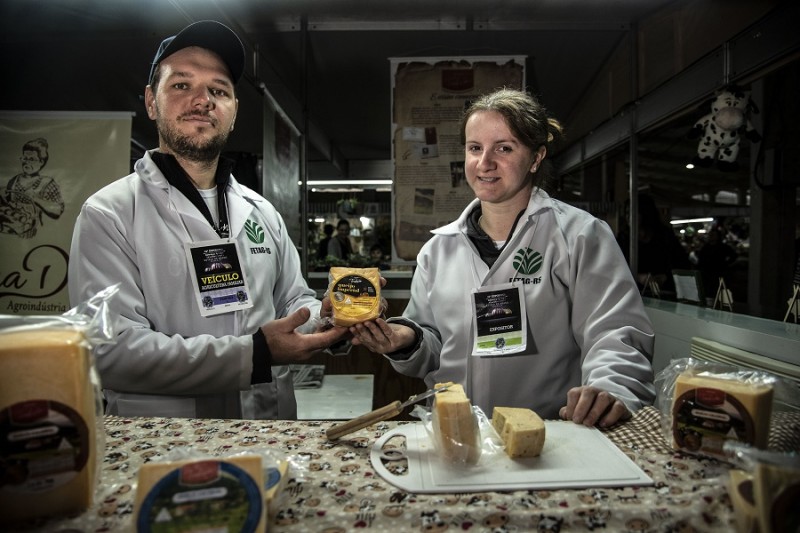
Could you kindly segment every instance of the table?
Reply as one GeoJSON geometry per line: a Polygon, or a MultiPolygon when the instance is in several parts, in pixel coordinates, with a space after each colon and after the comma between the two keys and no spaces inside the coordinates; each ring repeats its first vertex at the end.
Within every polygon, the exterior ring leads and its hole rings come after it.
{"type": "MultiPolygon", "coordinates": [[[[723,482],[730,466],[720,461],[672,452],[661,435],[659,412],[650,406],[637,412],[630,421],[604,431],[605,435],[654,480],[654,486],[563,490],[534,490],[455,494],[413,494],[398,489],[375,474],[369,459],[371,446],[377,438],[406,421],[384,421],[331,443],[325,437],[325,430],[336,422],[326,421],[271,421],[105,417],[106,444],[101,483],[95,505],[82,515],[32,524],[22,531],[71,532],[129,531],[133,520],[132,510],[137,471],[141,464],[157,460],[176,447],[190,446],[218,456],[265,447],[298,461],[304,468],[292,471],[275,516],[270,517],[269,532],[315,531],[332,533],[364,529],[387,532],[460,530],[481,531],[591,531],[603,528],[607,531],[733,531],[734,516],[723,482]]],[[[772,422],[781,434],[770,434],[770,449],[800,449],[800,416],[787,413],[784,419],[772,422]]]]}
{"type": "Polygon", "coordinates": [[[296,388],[295,393],[297,404],[297,419],[302,420],[340,420],[353,418],[363,414],[373,409],[373,395],[374,377],[370,374],[362,374],[354,375],[325,375],[319,388],[296,388]]]}

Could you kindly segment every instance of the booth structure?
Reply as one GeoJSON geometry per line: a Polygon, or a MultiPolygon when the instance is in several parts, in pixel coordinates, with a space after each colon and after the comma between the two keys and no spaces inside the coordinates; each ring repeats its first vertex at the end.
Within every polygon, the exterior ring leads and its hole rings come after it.
{"type": "Polygon", "coordinates": [[[765,370],[793,381],[800,387],[800,325],[755,317],[682,303],[644,297],[646,310],[653,324],[656,336],[653,366],[656,373],[664,369],[672,360],[689,357],[732,364],[751,369],[765,370]]]}

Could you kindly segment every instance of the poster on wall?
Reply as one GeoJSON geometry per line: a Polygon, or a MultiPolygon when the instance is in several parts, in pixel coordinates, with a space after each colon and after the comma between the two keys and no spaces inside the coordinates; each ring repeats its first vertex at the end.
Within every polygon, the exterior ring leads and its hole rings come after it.
{"type": "Polygon", "coordinates": [[[129,173],[132,113],[122,112],[9,112],[0,112],[0,256],[0,314],[21,315],[62,314],[70,308],[67,287],[67,268],[73,227],[83,202],[99,188],[129,173]]]}
{"type": "Polygon", "coordinates": [[[525,56],[480,57],[455,58],[392,58],[392,157],[394,165],[393,198],[394,241],[393,260],[414,261],[421,247],[431,236],[430,230],[455,220],[474,196],[464,176],[464,155],[459,126],[465,107],[480,95],[501,87],[522,89],[525,85],[525,56]]]}
{"type": "Polygon", "coordinates": [[[267,94],[264,99],[264,135],[262,177],[262,186],[263,196],[270,201],[283,216],[289,234],[296,245],[300,246],[302,235],[302,226],[300,218],[300,188],[298,184],[300,177],[300,134],[294,125],[271,97],[267,94]]]}

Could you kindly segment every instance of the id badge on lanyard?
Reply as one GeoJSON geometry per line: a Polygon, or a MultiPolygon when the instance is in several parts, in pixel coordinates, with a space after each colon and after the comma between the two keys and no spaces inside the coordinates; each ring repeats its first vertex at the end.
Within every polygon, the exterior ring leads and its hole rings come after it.
{"type": "Polygon", "coordinates": [[[473,332],[474,331],[472,356],[499,356],[521,352],[526,349],[527,337],[527,325],[525,301],[521,284],[504,284],[477,288],[472,290],[473,332]]]}
{"type": "Polygon", "coordinates": [[[194,285],[196,300],[202,316],[211,316],[249,308],[253,306],[245,272],[241,265],[237,242],[231,239],[219,239],[206,241],[188,242],[184,244],[194,285]]]}

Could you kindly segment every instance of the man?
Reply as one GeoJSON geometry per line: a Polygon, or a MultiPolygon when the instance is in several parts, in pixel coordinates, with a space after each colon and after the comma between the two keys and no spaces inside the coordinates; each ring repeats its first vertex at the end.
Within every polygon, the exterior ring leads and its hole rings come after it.
{"type": "Polygon", "coordinates": [[[77,220],[71,249],[69,288],[71,303],[77,304],[106,287],[119,283],[119,291],[110,304],[115,316],[116,343],[98,347],[95,358],[110,413],[125,416],[158,416],[215,418],[296,418],[296,404],[289,369],[274,365],[302,361],[346,336],[346,328],[316,329],[311,315],[330,314],[329,301],[323,307],[302,278],[299,257],[279,213],[267,200],[237,182],[230,172],[231,164],[219,156],[234,125],[238,108],[235,85],[243,73],[245,57],[241,41],[228,27],[213,21],[200,21],[162,42],[153,61],[145,94],[146,113],[157,125],[160,145],[136,162],[133,173],[107,186],[88,199],[77,220]]]}

